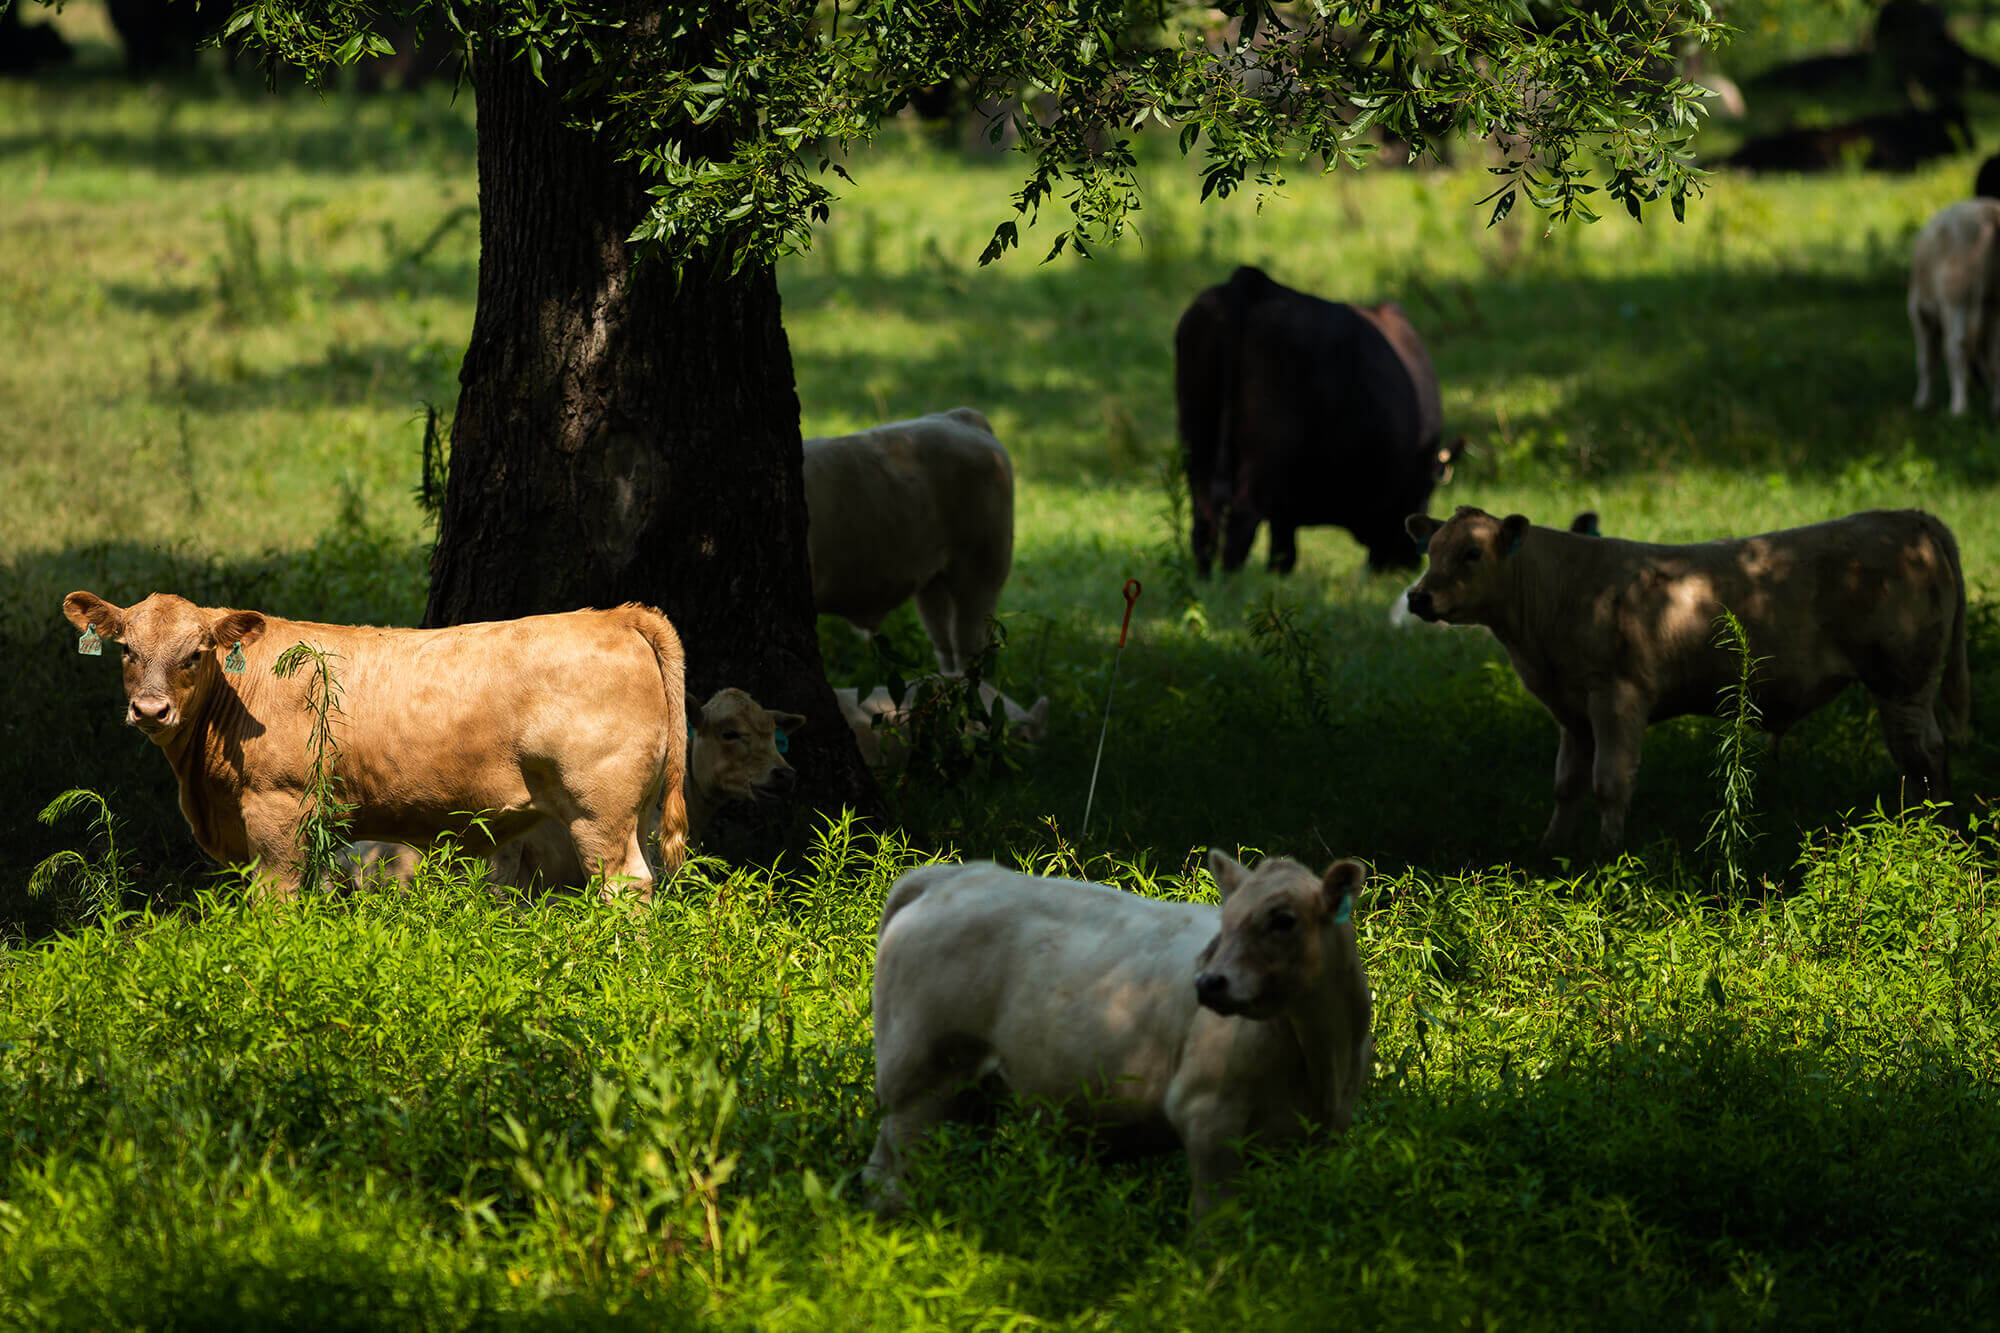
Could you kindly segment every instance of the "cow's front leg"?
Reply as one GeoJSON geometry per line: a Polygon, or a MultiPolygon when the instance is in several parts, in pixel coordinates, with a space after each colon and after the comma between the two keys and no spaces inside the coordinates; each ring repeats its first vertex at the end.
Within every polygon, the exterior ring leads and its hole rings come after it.
{"type": "Polygon", "coordinates": [[[1236,1193],[1242,1165],[1241,1155],[1228,1140],[1210,1141],[1199,1139],[1188,1144],[1189,1167],[1191,1180],[1190,1215],[1192,1224],[1197,1228],[1215,1207],[1233,1197],[1236,1193]]]}
{"type": "Polygon", "coordinates": [[[1292,572],[1297,562],[1296,526],[1279,522],[1273,518],[1270,527],[1270,546],[1267,566],[1271,572],[1283,575],[1292,572]]]}
{"type": "Polygon", "coordinates": [[[1215,507],[1206,496],[1196,498],[1193,507],[1191,543],[1198,574],[1204,578],[1209,577],[1215,554],[1217,525],[1215,507]]]}
{"type": "Polygon", "coordinates": [[[1222,568],[1225,573],[1232,573],[1241,569],[1246,561],[1262,518],[1261,514],[1246,501],[1240,500],[1231,505],[1225,514],[1225,529],[1222,556],[1222,568]]]}
{"type": "Polygon", "coordinates": [[[1930,405],[1937,346],[1938,330],[1935,321],[1931,319],[1913,293],[1908,303],[1908,312],[1916,347],[1917,385],[1913,405],[1916,410],[1921,411],[1930,405]]]}
{"type": "Polygon", "coordinates": [[[303,882],[303,867],[298,840],[307,806],[296,792],[254,794],[245,792],[240,807],[250,854],[257,862],[252,889],[252,897],[290,900],[297,897],[303,882]]]}
{"type": "Polygon", "coordinates": [[[1544,851],[1561,852],[1574,846],[1577,825],[1585,798],[1590,794],[1594,744],[1593,736],[1587,725],[1579,729],[1559,723],[1560,739],[1555,769],[1554,788],[1556,806],[1542,839],[1544,851]]]}
{"type": "Polygon", "coordinates": [[[1640,761],[1648,710],[1638,691],[1627,685],[1594,694],[1589,701],[1589,717],[1595,744],[1592,783],[1600,814],[1600,849],[1614,852],[1623,842],[1624,828],[1640,761]]]}

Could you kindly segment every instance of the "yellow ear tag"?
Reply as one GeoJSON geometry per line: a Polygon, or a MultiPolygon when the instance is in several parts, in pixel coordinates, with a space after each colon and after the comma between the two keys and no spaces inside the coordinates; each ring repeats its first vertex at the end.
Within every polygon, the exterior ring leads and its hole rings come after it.
{"type": "Polygon", "coordinates": [[[241,642],[234,644],[224,659],[223,668],[226,673],[233,674],[242,674],[246,668],[246,661],[241,649],[241,642]]]}
{"type": "Polygon", "coordinates": [[[94,625],[87,625],[83,633],[78,639],[77,650],[80,655],[99,656],[102,652],[102,641],[95,629],[94,625]]]}

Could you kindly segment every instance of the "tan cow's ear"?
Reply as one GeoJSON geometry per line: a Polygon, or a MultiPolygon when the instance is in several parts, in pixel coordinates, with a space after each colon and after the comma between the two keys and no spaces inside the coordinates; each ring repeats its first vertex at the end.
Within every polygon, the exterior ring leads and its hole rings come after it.
{"type": "Polygon", "coordinates": [[[1367,877],[1367,869],[1361,862],[1351,859],[1343,859],[1335,862],[1327,871],[1322,882],[1322,892],[1325,904],[1337,924],[1350,920],[1356,896],[1367,877]]]}
{"type": "Polygon", "coordinates": [[[1425,514],[1419,513],[1407,516],[1404,526],[1407,533],[1417,545],[1420,550],[1426,550],[1430,539],[1441,526],[1442,522],[1425,514]]]}
{"type": "Polygon", "coordinates": [[[771,716],[777,728],[788,735],[801,729],[806,725],[806,718],[800,714],[781,712],[774,712],[771,716]]]}
{"type": "Polygon", "coordinates": [[[690,692],[684,695],[684,706],[688,727],[691,733],[700,727],[703,714],[703,705],[690,692]]]}
{"type": "Polygon", "coordinates": [[[117,640],[123,636],[124,610],[87,591],[74,591],[64,599],[63,614],[78,629],[94,628],[101,638],[117,640]]]}
{"type": "Polygon", "coordinates": [[[261,613],[254,611],[234,611],[217,619],[210,627],[210,635],[217,646],[233,646],[239,643],[252,644],[263,636],[267,627],[266,619],[261,613]]]}
{"type": "Polygon", "coordinates": [[[1208,867],[1217,887],[1220,898],[1226,903],[1248,873],[1245,867],[1220,849],[1211,848],[1208,853],[1208,867]]]}
{"type": "Polygon", "coordinates": [[[1529,519],[1519,513],[1509,516],[1502,521],[1500,536],[1500,553],[1503,557],[1512,555],[1518,552],[1523,538],[1532,525],[1529,519]]]}

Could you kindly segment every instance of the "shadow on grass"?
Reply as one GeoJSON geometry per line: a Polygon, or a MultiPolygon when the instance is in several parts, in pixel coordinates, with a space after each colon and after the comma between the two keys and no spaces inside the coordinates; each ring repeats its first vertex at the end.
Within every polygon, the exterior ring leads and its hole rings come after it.
{"type": "MultiPolygon", "coordinates": [[[[1583,1012],[1552,1043],[1515,1061],[1502,1037],[1471,1011],[1456,1016],[1482,1028],[1435,1068],[1398,1031],[1348,1135],[1253,1158],[1238,1203],[1214,1220],[1209,1244],[1228,1264],[1198,1263],[1178,1281],[1150,1265],[1186,1243],[1187,1174],[1180,1155],[1106,1165],[1044,1114],[1009,1104],[991,1129],[952,1128],[910,1178],[918,1213],[1020,1262],[1022,1308],[1051,1322],[1134,1299],[1145,1303],[1141,1326],[1179,1327],[1213,1297],[1223,1309],[1251,1299],[1275,1327],[1312,1326],[1331,1308],[1359,1327],[1398,1326],[1420,1309],[1427,1327],[1512,1311],[1534,1323],[1647,1326],[1713,1319],[1738,1327],[1747,1316],[1849,1319],[1858,1308],[1973,1316],[1992,1298],[1987,1259],[2000,1234],[2000,1198],[1987,1169],[2000,1153],[2000,1110],[1963,1056],[1927,1038],[1862,1056],[1847,1029],[1796,1041],[1704,1003],[1642,1027],[1630,1010],[1583,1012]]],[[[1454,1025],[1451,1005],[1431,1001],[1438,1024],[1454,1025]]]]}
{"type": "Polygon", "coordinates": [[[442,170],[472,180],[477,142],[469,93],[454,104],[448,80],[421,93],[341,98],[342,117],[323,112],[320,95],[292,80],[273,93],[252,70],[229,75],[213,67],[160,75],[136,84],[103,67],[47,71],[37,76],[29,109],[42,115],[0,131],[0,159],[59,162],[67,169],[94,166],[144,170],[164,176],[249,172],[287,167],[328,175],[358,175],[419,168],[442,170]],[[62,112],[66,101],[89,102],[98,113],[128,109],[144,131],[79,127],[103,116],[71,117],[62,112]],[[181,125],[182,109],[209,112],[219,107],[239,110],[244,123],[228,128],[181,125]]]}

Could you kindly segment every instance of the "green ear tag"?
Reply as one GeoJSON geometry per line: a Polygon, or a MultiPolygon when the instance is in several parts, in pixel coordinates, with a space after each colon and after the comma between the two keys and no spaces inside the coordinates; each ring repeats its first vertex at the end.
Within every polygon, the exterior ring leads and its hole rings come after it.
{"type": "Polygon", "coordinates": [[[246,662],[241,649],[241,642],[234,644],[224,659],[223,668],[226,673],[233,674],[242,674],[246,668],[246,662]]]}
{"type": "Polygon", "coordinates": [[[77,650],[80,655],[99,656],[102,652],[102,641],[95,629],[94,625],[87,624],[77,643],[77,650]]]}
{"type": "Polygon", "coordinates": [[[789,744],[789,737],[785,731],[778,729],[775,733],[775,748],[780,755],[788,754],[789,744]]]}
{"type": "Polygon", "coordinates": [[[1333,920],[1334,924],[1345,924],[1351,922],[1354,902],[1354,897],[1352,893],[1344,894],[1339,907],[1334,915],[1333,920]]]}
{"type": "Polygon", "coordinates": [[[1521,535],[1516,535],[1511,541],[1505,553],[1508,557],[1518,553],[1522,539],[1521,535]]]}

